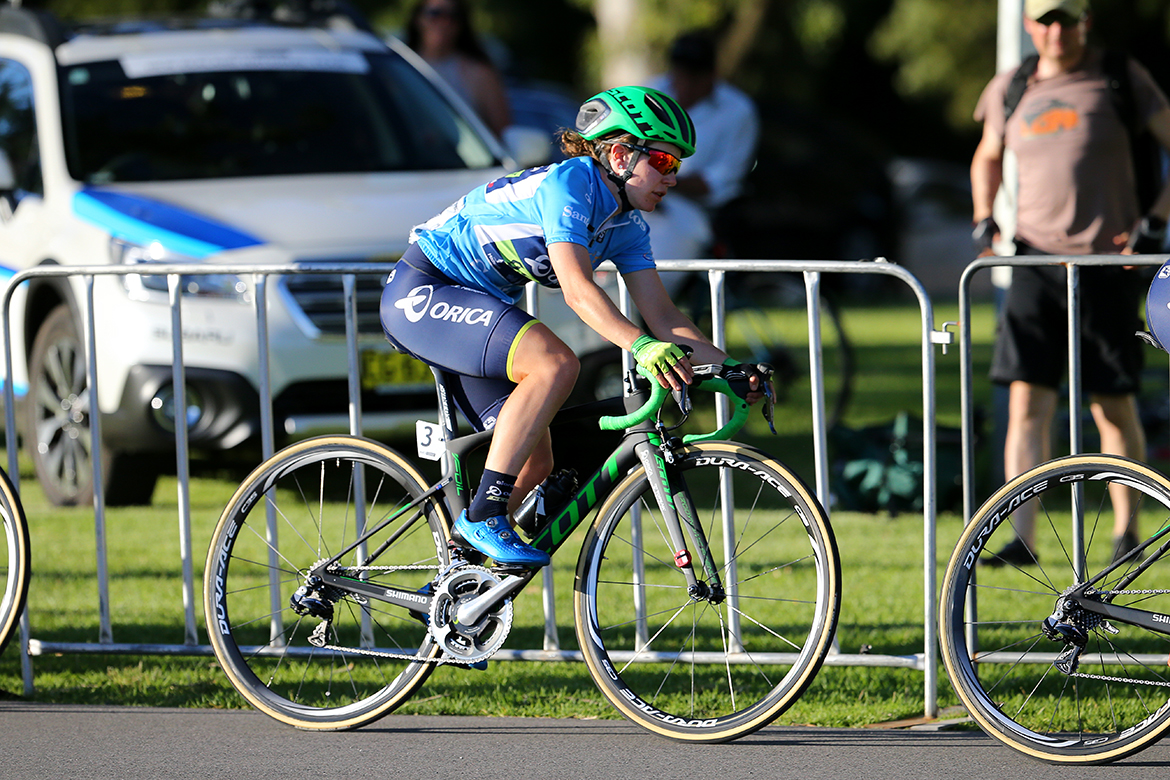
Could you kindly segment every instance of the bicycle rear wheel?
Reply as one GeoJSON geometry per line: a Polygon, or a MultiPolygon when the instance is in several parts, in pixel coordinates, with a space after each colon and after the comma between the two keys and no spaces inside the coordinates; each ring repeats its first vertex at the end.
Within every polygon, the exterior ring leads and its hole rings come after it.
{"type": "MultiPolygon", "coordinates": [[[[1089,638],[1072,675],[1054,665],[1065,644],[1045,637],[1041,623],[1053,613],[1060,593],[1099,574],[1112,562],[1114,513],[1109,491],[1127,487],[1146,533],[1156,532],[1170,523],[1170,481],[1149,467],[1127,459],[1104,455],[1081,455],[1050,461],[1008,482],[976,512],[958,542],[945,573],[940,602],[940,645],[948,676],[973,718],[988,734],[1021,753],[1052,763],[1083,764],[1106,763],[1134,753],[1156,742],[1170,725],[1170,636],[1133,625],[1098,620],[1086,612],[1075,618],[1089,638]],[[1015,527],[1025,513],[1035,511],[1036,561],[1001,564],[997,553],[1015,537],[1015,527]],[[1079,490],[1083,530],[1078,539],[1073,536],[1073,485],[1079,490]],[[1085,564],[1079,576],[1074,564],[1082,554],[1085,564]]],[[[1161,556],[1133,582],[1119,590],[1117,581],[1136,564],[1122,565],[1094,585],[1104,601],[1170,616],[1170,557],[1161,556]]],[[[1164,540],[1152,544],[1140,557],[1152,557],[1164,540]]]]}
{"type": "Polygon", "coordinates": [[[2,652],[15,632],[27,597],[31,563],[28,525],[20,499],[7,474],[0,470],[0,652],[2,652]]]}
{"type": "MultiPolygon", "coordinates": [[[[729,442],[710,442],[687,448],[681,456],[681,467],[727,596],[689,592],[644,472],[640,468],[623,480],[601,507],[585,541],[578,566],[575,599],[577,635],[591,675],[608,700],[628,719],[665,737],[690,742],[724,742],[749,734],[773,721],[794,703],[815,677],[831,644],[839,613],[841,576],[836,544],[826,514],[804,484],[782,464],[756,449],[729,442]],[[725,527],[720,506],[727,497],[733,523],[725,527]]],[[[698,551],[691,550],[697,575],[703,577],[698,551]]]]}
{"type": "MultiPolygon", "coordinates": [[[[241,485],[226,508],[213,535],[205,572],[205,605],[212,648],[233,686],[255,707],[278,720],[302,729],[335,730],[359,727],[386,715],[409,698],[430,674],[441,651],[429,635],[424,615],[380,601],[324,589],[312,594],[317,605],[327,601],[332,620],[296,613],[289,599],[306,581],[306,573],[319,561],[337,555],[358,540],[358,527],[375,528],[426,491],[422,476],[399,455],[377,443],[349,436],[327,436],[289,446],[258,467],[241,485]]],[[[341,558],[342,576],[411,591],[424,589],[448,561],[446,510],[431,500],[397,517],[362,546],[341,558]],[[372,565],[365,565],[364,556],[386,545],[372,565]]]]}

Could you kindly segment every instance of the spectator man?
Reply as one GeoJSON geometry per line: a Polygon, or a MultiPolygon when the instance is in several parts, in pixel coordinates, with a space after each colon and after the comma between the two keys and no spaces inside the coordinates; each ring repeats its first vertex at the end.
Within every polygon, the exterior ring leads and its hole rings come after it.
{"type": "Polygon", "coordinates": [[[677,38],[670,49],[670,71],[651,80],[649,85],[675,98],[691,117],[695,125],[697,138],[709,140],[699,144],[696,152],[682,167],[675,190],[700,204],[712,214],[740,194],[743,180],[753,165],[759,132],[759,119],[753,102],[745,93],[718,77],[716,73],[716,48],[713,36],[705,32],[689,32],[677,38]]]}
{"type": "MultiPolygon", "coordinates": [[[[1091,19],[1087,0],[1025,0],[1024,26],[1039,55],[1026,81],[1014,79],[1015,70],[999,73],[985,89],[974,112],[984,131],[971,165],[976,243],[981,256],[994,254],[991,245],[998,231],[992,216],[993,201],[1002,181],[1004,152],[1010,148],[1018,160],[1016,255],[1076,255],[1162,251],[1170,202],[1170,188],[1165,187],[1144,213],[1139,208],[1131,143],[1137,129],[1148,129],[1162,146],[1170,149],[1170,105],[1145,68],[1128,57],[1120,58],[1123,80],[1128,80],[1133,122],[1127,125],[1111,83],[1111,55],[1087,43],[1091,19]],[[1009,111],[1014,83],[1024,91],[1009,111]]],[[[1010,388],[1004,467],[1009,479],[1051,458],[1051,427],[1067,355],[1066,273],[1062,266],[1015,267],[997,332],[991,379],[1010,388]]],[[[1137,271],[1120,267],[1082,267],[1080,274],[1082,380],[1104,452],[1143,459],[1146,441],[1135,404],[1144,355],[1134,332],[1142,328],[1138,312],[1145,286],[1137,271]]],[[[1017,537],[987,563],[990,566],[1035,564],[1034,519],[1016,512],[1012,517],[1017,537]]],[[[1137,545],[1136,503],[1130,491],[1113,493],[1115,560],[1137,545]]]]}

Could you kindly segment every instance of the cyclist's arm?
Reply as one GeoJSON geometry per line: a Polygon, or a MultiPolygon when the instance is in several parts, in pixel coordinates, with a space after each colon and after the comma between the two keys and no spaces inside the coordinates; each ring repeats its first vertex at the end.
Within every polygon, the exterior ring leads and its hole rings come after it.
{"type": "Polygon", "coordinates": [[[694,351],[691,362],[699,364],[724,362],[728,356],[716,347],[684,313],[680,311],[665,288],[656,269],[647,269],[624,274],[623,275],[634,304],[649,328],[651,335],[661,340],[690,346],[694,351]]]}
{"type": "MultiPolygon", "coordinates": [[[[654,336],[661,340],[690,346],[694,351],[691,359],[694,364],[712,363],[721,364],[728,360],[729,356],[713,344],[709,339],[677,306],[666,290],[657,271],[653,268],[622,274],[634,303],[654,336]]],[[[752,380],[756,387],[745,400],[753,404],[764,398],[763,391],[757,380],[752,380]]]]}
{"type": "MultiPolygon", "coordinates": [[[[568,242],[555,242],[548,245],[549,257],[566,303],[585,323],[605,339],[627,351],[631,351],[635,340],[643,335],[643,331],[622,314],[620,310],[594,280],[593,271],[588,252],[583,246],[568,242]]],[[[681,389],[683,383],[690,383],[693,374],[689,362],[684,359],[676,365],[674,371],[664,376],[666,385],[674,389],[681,389]]]]}

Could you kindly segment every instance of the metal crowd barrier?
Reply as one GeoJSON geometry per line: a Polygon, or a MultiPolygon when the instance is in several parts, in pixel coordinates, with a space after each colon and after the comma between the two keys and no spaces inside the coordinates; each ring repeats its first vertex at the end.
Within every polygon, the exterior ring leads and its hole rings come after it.
{"type": "MultiPolygon", "coordinates": [[[[712,260],[658,261],[659,270],[705,273],[710,283],[714,342],[721,347],[725,345],[725,276],[730,272],[802,273],[806,289],[814,442],[815,492],[827,510],[830,506],[823,353],[821,334],[820,284],[823,273],[887,275],[902,280],[912,291],[919,302],[922,352],[922,432],[924,445],[923,540],[924,643],[922,652],[909,655],[858,654],[830,653],[826,665],[910,668],[924,672],[924,715],[937,716],[936,576],[935,344],[951,344],[952,333],[935,329],[932,302],[920,282],[904,268],[887,262],[754,260],[712,260]]],[[[167,276],[170,301],[176,409],[186,409],[185,367],[183,362],[181,277],[194,275],[227,274],[253,277],[258,346],[262,455],[265,459],[274,452],[273,415],[268,370],[267,296],[270,276],[305,274],[342,274],[348,360],[350,433],[361,436],[362,420],[356,315],[356,276],[389,273],[395,264],[351,263],[280,265],[241,265],[171,264],[151,265],[151,276],[167,276]]],[[[212,655],[211,646],[198,643],[195,605],[199,599],[193,572],[189,483],[187,416],[177,413],[175,423],[180,549],[182,565],[185,630],[183,645],[114,643],[110,618],[109,577],[106,560],[106,523],[100,458],[93,458],[94,499],[98,589],[99,639],[96,643],[45,642],[31,638],[28,609],[21,620],[22,667],[26,696],[35,690],[31,656],[47,654],[84,654],[212,655]]],[[[90,409],[99,410],[93,292],[97,276],[141,274],[144,269],[135,266],[51,267],[29,269],[12,278],[3,298],[3,324],[10,322],[11,298],[21,283],[36,278],[77,276],[85,278],[86,295],[81,307],[90,409]]],[[[546,631],[543,649],[501,650],[493,657],[502,660],[582,660],[580,652],[560,650],[550,572],[546,569],[543,582],[546,631]]],[[[5,424],[9,474],[20,490],[13,382],[4,382],[5,424]]],[[[101,433],[100,414],[91,414],[92,452],[98,452],[101,433]]],[[[6,366],[12,366],[11,328],[3,327],[6,366]]],[[[623,285],[619,303],[628,314],[631,305],[623,285]]],[[[726,399],[720,399],[720,425],[727,417],[726,399]]]]}
{"type": "MultiPolygon", "coordinates": [[[[1080,267],[1092,266],[1159,266],[1170,260],[1170,255],[1115,255],[1048,256],[1032,255],[1013,257],[994,256],[978,259],[967,266],[960,278],[959,287],[960,379],[963,503],[963,516],[967,524],[979,505],[976,501],[974,414],[971,331],[971,279],[981,270],[1003,266],[1063,266],[1067,268],[1066,282],[1068,363],[1069,455],[1081,454],[1083,444],[1083,395],[1080,368],[1080,267]]],[[[1025,653],[1020,656],[1021,662],[1050,664],[1052,660],[1052,653],[1025,653]]],[[[1075,526],[1084,519],[1074,511],[1072,521],[1075,526]]],[[[1074,538],[1082,538],[1077,528],[1074,538]]],[[[968,630],[973,633],[977,630],[972,625],[968,630]]]]}

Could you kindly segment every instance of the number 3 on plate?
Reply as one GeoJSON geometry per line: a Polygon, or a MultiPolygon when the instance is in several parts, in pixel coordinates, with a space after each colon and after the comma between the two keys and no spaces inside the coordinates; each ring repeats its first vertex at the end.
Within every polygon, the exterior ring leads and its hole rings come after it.
{"type": "Polygon", "coordinates": [[[441,426],[419,419],[416,423],[416,444],[419,457],[434,461],[440,461],[445,451],[441,426]]]}

